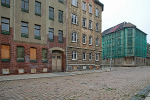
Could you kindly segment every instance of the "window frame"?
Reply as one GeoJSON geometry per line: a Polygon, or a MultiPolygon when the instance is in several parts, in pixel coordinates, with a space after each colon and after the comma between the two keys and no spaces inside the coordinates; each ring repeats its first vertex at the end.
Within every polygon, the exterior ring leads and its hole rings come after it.
{"type": "Polygon", "coordinates": [[[83,41],[82,39],[83,44],[86,44],[86,35],[84,33],[82,37],[83,41]],[[84,37],[85,35],[85,38],[84,37]],[[84,41],[85,40],[85,43],[84,41]]]}
{"type": "Polygon", "coordinates": [[[77,33],[73,32],[71,38],[72,42],[77,42],[77,33]]]}
{"type": "Polygon", "coordinates": [[[28,32],[29,34],[28,30],[28,22],[21,21],[21,37],[29,38],[28,37],[28,32]],[[27,35],[26,33],[22,33],[22,27],[23,27],[27,28],[27,35]],[[22,23],[26,23],[27,25],[27,26],[23,25],[22,24],[22,23]]]}
{"type": "Polygon", "coordinates": [[[92,5],[89,4],[89,13],[92,14],[92,5]]]}
{"type": "Polygon", "coordinates": [[[43,63],[47,63],[48,61],[48,49],[44,48],[42,48],[42,60],[43,63]],[[43,53],[44,51],[43,50],[46,50],[46,59],[43,58],[43,53]]]}
{"type": "Polygon", "coordinates": [[[37,53],[37,48],[33,47],[30,47],[30,62],[37,62],[37,53]],[[36,52],[34,52],[36,56],[36,59],[31,59],[31,49],[35,49],[36,51],[36,52]]]}
{"type": "Polygon", "coordinates": [[[77,17],[77,15],[71,14],[71,22],[72,24],[76,24],[77,26],[77,20],[78,22],[77,17]]]}
{"type": "Polygon", "coordinates": [[[86,52],[83,52],[83,60],[86,60],[86,52]]]}
{"type": "Polygon", "coordinates": [[[99,46],[99,38],[96,38],[96,46],[99,46]]]}
{"type": "Polygon", "coordinates": [[[90,36],[89,39],[89,45],[92,45],[92,36],[90,36]]]}
{"type": "Polygon", "coordinates": [[[96,23],[96,31],[99,31],[99,23],[96,23]]]}
{"type": "MultiPolygon", "coordinates": [[[[4,44],[1,44],[1,61],[4,62],[10,62],[11,57],[9,56],[11,56],[10,53],[10,45],[4,44]],[[4,51],[6,52],[6,50],[2,50],[2,45],[4,46],[8,46],[9,48],[9,53],[8,58],[2,58],[2,54],[3,56],[2,51],[4,51]]],[[[6,54],[5,52],[4,54],[6,54]]]]}
{"type": "Polygon", "coordinates": [[[97,52],[95,55],[95,61],[99,61],[99,54],[97,52]]]}
{"type": "Polygon", "coordinates": [[[83,18],[82,22],[83,21],[82,25],[83,23],[83,25],[81,26],[86,27],[86,18],[83,18]]]}
{"type": "MultiPolygon", "coordinates": [[[[24,62],[25,60],[25,56],[24,58],[25,54],[25,50],[23,46],[17,46],[17,62],[24,62]],[[23,57],[19,58],[18,56],[18,52],[19,54],[18,49],[19,47],[23,48],[23,57]]],[[[21,53],[22,53],[22,52],[21,51],[21,53]]]]}
{"type": "Polygon", "coordinates": [[[48,34],[49,33],[48,39],[50,39],[48,40],[54,42],[54,29],[55,28],[49,28],[48,34]],[[50,38],[50,33],[52,33],[53,37],[53,39],[50,38]],[[50,29],[51,29],[53,30],[52,32],[50,29]]]}
{"type": "Polygon", "coordinates": [[[35,15],[37,15],[37,16],[41,16],[41,2],[35,1],[35,15]],[[36,3],[39,3],[40,4],[40,6],[36,5],[36,3]],[[40,13],[38,9],[40,7],[40,13]],[[36,12],[36,9],[37,9],[37,12],[36,12]],[[38,7],[36,8],[36,7],[38,7]]]}
{"type": "Polygon", "coordinates": [[[26,12],[28,13],[29,11],[29,0],[28,1],[24,0],[22,0],[21,3],[21,11],[26,12]],[[28,8],[26,10],[25,4],[26,6],[26,2],[28,4],[28,8]],[[22,8],[22,2],[24,2],[24,6],[22,8]]]}
{"type": "Polygon", "coordinates": [[[99,17],[99,10],[100,9],[96,8],[96,17],[99,17]]]}
{"type": "Polygon", "coordinates": [[[77,60],[77,51],[72,51],[72,60],[77,60]]]}
{"type": "Polygon", "coordinates": [[[92,53],[89,53],[89,59],[91,62],[92,58],[92,53]]]}
{"type": "Polygon", "coordinates": [[[86,11],[86,2],[83,1],[82,4],[82,10],[85,11],[86,11]]]}
{"type": "Polygon", "coordinates": [[[5,1],[3,4],[2,0],[1,1],[1,6],[7,7],[10,8],[10,0],[8,0],[9,2],[9,4],[7,4],[7,0],[3,0],[5,1]]]}
{"type": "Polygon", "coordinates": [[[63,3],[63,0],[58,0],[58,2],[63,3]]]}
{"type": "Polygon", "coordinates": [[[93,21],[89,20],[89,29],[92,29],[92,22],[93,21]]]}
{"type": "Polygon", "coordinates": [[[72,0],[72,5],[76,7],[78,6],[78,4],[77,0],[72,0]]]}
{"type": "Polygon", "coordinates": [[[10,35],[10,23],[10,19],[9,18],[1,17],[1,34],[8,35],[10,35]],[[3,26],[3,24],[7,24],[9,27],[8,31],[6,30],[2,30],[3,26]],[[8,20],[9,22],[8,23],[6,22],[2,22],[2,19],[8,20]]]}
{"type": "Polygon", "coordinates": [[[34,29],[34,38],[37,39],[41,40],[41,27],[42,26],[35,24],[34,29]],[[37,35],[35,35],[35,30],[38,30],[39,32],[39,36],[37,35]],[[38,26],[40,28],[35,28],[35,26],[38,26]]]}
{"type": "Polygon", "coordinates": [[[58,41],[59,43],[63,43],[63,32],[64,31],[60,30],[58,32],[58,41]],[[60,39],[59,41],[59,36],[62,36],[61,40],[62,38],[62,42],[60,39]]]}
{"type": "Polygon", "coordinates": [[[58,13],[58,21],[62,23],[63,23],[63,11],[59,10],[58,13]]]}
{"type": "Polygon", "coordinates": [[[54,20],[54,8],[49,6],[49,18],[50,20],[54,20]],[[50,13],[53,13],[53,16],[50,16],[50,13]]]}

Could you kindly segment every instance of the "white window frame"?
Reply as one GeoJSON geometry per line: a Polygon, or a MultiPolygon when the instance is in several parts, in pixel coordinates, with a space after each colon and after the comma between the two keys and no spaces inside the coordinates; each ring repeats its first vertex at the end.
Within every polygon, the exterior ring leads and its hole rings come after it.
{"type": "Polygon", "coordinates": [[[86,18],[83,18],[83,27],[86,27],[86,18]]]}
{"type": "Polygon", "coordinates": [[[92,5],[89,5],[89,13],[93,14],[92,13],[92,5]]]}
{"type": "Polygon", "coordinates": [[[86,2],[83,1],[82,6],[83,10],[86,11],[86,2]]]}
{"type": "Polygon", "coordinates": [[[96,46],[99,46],[99,38],[96,38],[96,46]]]}
{"type": "Polygon", "coordinates": [[[72,38],[72,42],[77,42],[77,33],[72,33],[71,40],[72,38]]]}
{"type": "Polygon", "coordinates": [[[89,39],[89,45],[92,45],[92,36],[90,36],[89,39]]]}
{"type": "Polygon", "coordinates": [[[99,25],[100,24],[96,23],[96,31],[99,31],[99,25]]]}
{"type": "Polygon", "coordinates": [[[77,16],[73,14],[71,14],[71,21],[73,24],[77,24],[77,16]]]}
{"type": "Polygon", "coordinates": [[[86,54],[87,53],[83,52],[83,60],[86,60],[86,54]]]}
{"type": "Polygon", "coordinates": [[[92,22],[93,21],[89,20],[89,29],[92,29],[92,22]]]}
{"type": "Polygon", "coordinates": [[[99,61],[99,54],[95,54],[95,61],[99,61]]]}
{"type": "Polygon", "coordinates": [[[92,53],[89,53],[89,60],[92,60],[92,53]]]}
{"type": "Polygon", "coordinates": [[[99,9],[96,8],[96,16],[99,17],[99,9]]]}
{"type": "Polygon", "coordinates": [[[72,60],[77,60],[77,51],[72,51],[72,60]]]}
{"type": "Polygon", "coordinates": [[[82,39],[83,44],[86,44],[86,35],[84,33],[82,38],[83,40],[82,39]],[[84,37],[85,35],[85,39],[84,37]],[[84,42],[84,40],[85,40],[85,41],[84,42]]]}
{"type": "Polygon", "coordinates": [[[72,0],[72,5],[77,7],[77,0],[72,0]]]}

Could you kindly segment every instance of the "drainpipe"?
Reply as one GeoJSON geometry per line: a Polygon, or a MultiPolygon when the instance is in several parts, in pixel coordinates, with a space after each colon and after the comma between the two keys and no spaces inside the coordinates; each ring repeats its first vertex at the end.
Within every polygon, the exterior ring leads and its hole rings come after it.
{"type": "Polygon", "coordinates": [[[67,0],[66,1],[66,67],[65,72],[67,69],[67,18],[68,18],[67,13],[68,9],[67,11],[67,4],[68,6],[67,2],[68,4],[67,0]]]}

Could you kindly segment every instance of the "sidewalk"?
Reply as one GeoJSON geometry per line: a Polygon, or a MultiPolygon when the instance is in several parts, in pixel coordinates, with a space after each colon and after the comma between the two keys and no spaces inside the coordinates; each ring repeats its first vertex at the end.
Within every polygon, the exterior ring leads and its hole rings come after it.
{"type": "MultiPolygon", "coordinates": [[[[109,66],[108,68],[105,68],[97,70],[89,70],[81,71],[67,72],[61,72],[49,73],[35,74],[28,74],[18,75],[14,75],[0,76],[0,81],[5,81],[20,80],[29,79],[44,78],[56,77],[71,76],[83,74],[98,73],[107,71],[111,71],[110,70],[109,66]]],[[[113,72],[113,69],[112,70],[113,72]]]]}
{"type": "Polygon", "coordinates": [[[150,92],[145,99],[146,100],[150,100],[150,92]]]}

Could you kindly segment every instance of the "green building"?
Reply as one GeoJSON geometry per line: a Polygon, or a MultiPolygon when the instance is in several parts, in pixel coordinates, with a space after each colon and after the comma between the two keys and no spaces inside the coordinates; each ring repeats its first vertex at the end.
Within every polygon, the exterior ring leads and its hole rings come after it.
{"type": "Polygon", "coordinates": [[[124,22],[117,25],[106,30],[102,33],[102,57],[103,61],[102,64],[105,65],[109,65],[110,63],[114,66],[133,66],[146,65],[146,61],[147,47],[147,34],[143,32],[134,25],[130,23],[124,22]],[[111,58],[111,62],[110,60],[111,58]]]}

